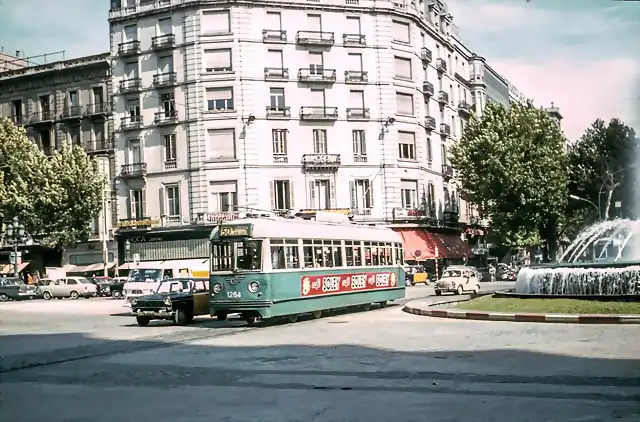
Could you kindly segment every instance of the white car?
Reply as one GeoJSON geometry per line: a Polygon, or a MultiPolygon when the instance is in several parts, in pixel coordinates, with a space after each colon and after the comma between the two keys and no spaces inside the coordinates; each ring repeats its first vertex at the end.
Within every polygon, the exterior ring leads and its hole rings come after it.
{"type": "Polygon", "coordinates": [[[77,299],[80,297],[90,298],[91,297],[97,296],[97,286],[86,278],[82,277],[67,277],[49,281],[46,285],[41,287],[42,295],[45,300],[49,300],[52,298],[59,298],[68,297],[72,299],[77,299]]]}

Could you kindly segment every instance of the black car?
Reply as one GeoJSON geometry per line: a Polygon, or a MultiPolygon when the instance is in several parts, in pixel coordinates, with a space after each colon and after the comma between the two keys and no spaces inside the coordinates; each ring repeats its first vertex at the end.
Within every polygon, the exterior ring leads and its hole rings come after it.
{"type": "Polygon", "coordinates": [[[208,278],[173,278],[163,280],[154,293],[136,298],[131,301],[132,315],[134,315],[139,326],[147,326],[153,319],[166,320],[171,320],[177,325],[183,325],[191,323],[196,315],[209,315],[209,299],[208,278]]]}
{"type": "Polygon", "coordinates": [[[127,277],[115,277],[109,286],[109,293],[112,298],[117,299],[123,299],[123,294],[124,286],[128,279],[127,277]]]}
{"type": "Polygon", "coordinates": [[[41,296],[41,294],[37,286],[25,284],[23,281],[18,278],[12,277],[0,277],[0,302],[11,300],[33,299],[41,296]]]}
{"type": "Polygon", "coordinates": [[[111,294],[110,288],[113,280],[109,277],[90,277],[89,279],[92,284],[96,285],[97,289],[98,296],[110,296],[111,294]]]}

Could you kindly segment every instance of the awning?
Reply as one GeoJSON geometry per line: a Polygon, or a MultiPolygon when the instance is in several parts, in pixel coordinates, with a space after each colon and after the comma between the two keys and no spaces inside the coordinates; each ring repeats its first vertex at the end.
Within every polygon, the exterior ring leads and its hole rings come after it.
{"type": "MultiPolygon", "coordinates": [[[[0,274],[13,274],[14,270],[14,265],[12,264],[3,264],[5,265],[0,265],[0,274]]],[[[30,261],[26,261],[18,265],[18,273],[22,272],[30,263],[30,261]]]]}
{"type": "Polygon", "coordinates": [[[459,234],[448,234],[431,232],[430,235],[433,240],[438,244],[439,253],[439,257],[446,258],[469,258],[473,257],[473,253],[471,249],[464,240],[462,240],[459,234]]]}
{"type": "Polygon", "coordinates": [[[166,260],[162,262],[163,268],[171,269],[190,268],[188,269],[195,268],[200,268],[202,267],[207,268],[208,259],[200,258],[198,259],[174,260],[166,260]]]}
{"type": "Polygon", "coordinates": [[[133,262],[128,262],[123,264],[118,267],[118,270],[126,270],[138,268],[143,269],[147,268],[148,269],[161,269],[166,268],[162,265],[164,261],[142,261],[137,264],[133,262]]]}
{"type": "Polygon", "coordinates": [[[403,238],[404,256],[404,260],[416,260],[420,261],[435,258],[435,249],[436,245],[431,239],[428,232],[422,229],[417,228],[413,229],[396,229],[392,229],[397,232],[403,238]]]}
{"type": "MultiPolygon", "coordinates": [[[[104,270],[104,263],[93,263],[95,264],[83,265],[69,265],[65,266],[65,271],[68,273],[78,273],[95,272],[104,270]]],[[[110,263],[106,266],[109,269],[116,265],[114,263],[110,263]]]]}

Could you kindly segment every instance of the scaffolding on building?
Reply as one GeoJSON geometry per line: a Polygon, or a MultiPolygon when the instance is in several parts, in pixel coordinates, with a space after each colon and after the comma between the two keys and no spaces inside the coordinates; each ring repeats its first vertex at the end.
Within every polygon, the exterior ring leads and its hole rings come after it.
{"type": "Polygon", "coordinates": [[[0,73],[8,71],[47,64],[53,62],[64,61],[65,59],[66,51],[65,50],[41,54],[37,55],[25,56],[21,50],[16,50],[14,55],[5,51],[4,47],[0,47],[0,73]]]}

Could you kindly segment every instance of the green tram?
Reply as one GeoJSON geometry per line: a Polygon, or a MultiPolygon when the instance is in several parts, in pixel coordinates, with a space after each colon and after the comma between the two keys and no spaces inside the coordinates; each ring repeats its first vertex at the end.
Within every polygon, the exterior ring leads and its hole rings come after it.
{"type": "Polygon", "coordinates": [[[310,314],[319,319],[323,311],[358,306],[367,310],[376,303],[384,307],[388,302],[405,297],[405,276],[402,267],[404,255],[400,236],[389,228],[353,224],[343,215],[318,212],[314,221],[298,218],[265,217],[241,219],[224,223],[216,227],[211,233],[210,284],[209,306],[211,315],[223,321],[230,313],[240,313],[247,323],[252,324],[267,318],[284,317],[295,323],[301,314],[310,314]]]}

